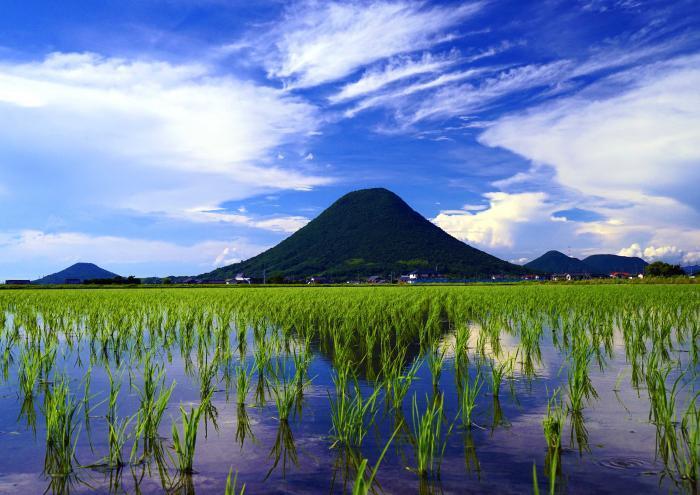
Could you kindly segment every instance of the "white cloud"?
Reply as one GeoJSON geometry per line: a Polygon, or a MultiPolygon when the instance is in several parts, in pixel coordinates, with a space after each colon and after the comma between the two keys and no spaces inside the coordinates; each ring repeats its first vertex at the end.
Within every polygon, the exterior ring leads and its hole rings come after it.
{"type": "Polygon", "coordinates": [[[58,270],[78,261],[90,261],[118,271],[119,267],[125,265],[133,266],[137,265],[168,264],[172,266],[182,266],[185,270],[195,266],[207,271],[226,263],[248,258],[264,250],[265,246],[255,245],[243,239],[234,239],[230,241],[206,241],[188,245],[182,245],[163,241],[129,238],[114,236],[95,236],[77,232],[47,233],[37,230],[22,230],[22,231],[0,233],[0,257],[3,263],[32,265],[49,263],[58,270]]]}
{"type": "Polygon", "coordinates": [[[633,243],[628,247],[621,249],[618,254],[624,256],[634,256],[643,258],[649,262],[661,260],[672,263],[691,264],[700,262],[700,251],[686,251],[674,245],[659,245],[657,246],[649,245],[643,248],[639,243],[633,243]]]}
{"type": "Polygon", "coordinates": [[[535,162],[553,166],[561,183],[588,194],[635,201],[642,194],[683,198],[685,189],[700,180],[700,102],[700,56],[677,60],[644,73],[633,89],[607,98],[594,94],[584,94],[565,99],[499,120],[482,134],[480,141],[486,145],[504,147],[535,162]]]}
{"type": "Polygon", "coordinates": [[[567,61],[559,61],[547,64],[537,65],[528,65],[507,69],[485,79],[474,85],[470,84],[450,85],[443,87],[428,97],[421,100],[417,106],[399,117],[399,121],[405,126],[409,124],[414,124],[420,121],[454,116],[477,111],[483,109],[497,100],[513,93],[534,88],[551,85],[561,80],[569,69],[571,63],[567,61]]]}
{"type": "Polygon", "coordinates": [[[347,84],[337,93],[329,97],[330,103],[338,103],[350,99],[357,98],[376,91],[394,82],[417,75],[441,71],[458,60],[454,55],[448,58],[440,58],[425,52],[421,59],[416,60],[406,57],[400,57],[390,61],[381,69],[376,68],[366,71],[359,80],[347,84]]]}
{"type": "Polygon", "coordinates": [[[469,211],[481,211],[489,208],[489,206],[488,205],[480,204],[466,204],[462,206],[462,210],[469,211]]]}
{"type": "Polygon", "coordinates": [[[700,199],[695,185],[700,181],[700,94],[700,56],[690,56],[616,76],[587,91],[498,120],[480,136],[482,144],[503,147],[531,160],[536,167],[549,166],[555,171],[555,181],[582,194],[582,206],[601,214],[606,220],[579,224],[576,234],[597,236],[600,246],[616,251],[622,246],[636,243],[651,246],[677,246],[678,250],[693,252],[700,244],[700,199]],[[619,87],[621,81],[631,86],[619,87]]]}
{"type": "Polygon", "coordinates": [[[308,218],[301,216],[278,216],[270,218],[256,218],[245,214],[247,210],[243,207],[236,210],[240,213],[231,213],[219,208],[211,206],[203,206],[190,209],[179,215],[175,215],[179,218],[183,218],[197,222],[220,222],[249,227],[258,228],[275,232],[292,233],[298,230],[309,222],[308,218]]]}
{"type": "MultiPolygon", "coordinates": [[[[201,202],[220,202],[233,197],[246,197],[264,190],[285,189],[304,189],[327,183],[329,179],[292,169],[269,165],[276,149],[288,143],[297,142],[316,132],[319,118],[314,106],[285,92],[224,76],[213,75],[208,67],[196,64],[173,65],[168,63],[103,57],[96,54],[71,54],[55,53],[38,62],[24,63],[0,62],[0,146],[22,150],[25,154],[40,153],[37,168],[44,167],[49,155],[52,171],[64,165],[74,175],[81,166],[87,174],[118,179],[130,172],[129,187],[111,196],[104,190],[94,196],[105,196],[105,202],[144,211],[185,209],[201,202]],[[73,158],[66,163],[61,159],[66,156],[73,158]],[[158,174],[163,180],[153,180],[158,174]]],[[[52,177],[44,177],[44,183],[52,182],[52,177]]]]}
{"type": "Polygon", "coordinates": [[[483,195],[488,199],[490,204],[487,209],[473,213],[466,210],[448,210],[440,212],[433,220],[434,223],[455,237],[466,242],[488,247],[512,247],[518,230],[523,226],[536,222],[548,221],[549,209],[546,205],[547,195],[542,192],[537,192],[510,194],[503,192],[491,192],[483,195]]]}
{"type": "Polygon", "coordinates": [[[424,49],[451,38],[444,33],[481,9],[481,3],[469,3],[454,7],[427,7],[422,3],[403,1],[371,1],[367,2],[309,2],[291,9],[272,35],[275,49],[263,58],[270,77],[288,79],[289,87],[309,87],[336,80],[346,76],[361,67],[390,56],[424,49]]]}
{"type": "MultiPolygon", "coordinates": [[[[405,98],[414,94],[441,87],[451,83],[477,77],[479,75],[484,73],[486,69],[468,69],[463,71],[453,72],[441,75],[427,80],[414,83],[393,91],[365,98],[351,108],[344,112],[345,117],[351,118],[360,112],[370,108],[384,106],[392,107],[399,109],[409,106],[405,98]]],[[[401,113],[405,112],[403,109],[401,113]]]]}

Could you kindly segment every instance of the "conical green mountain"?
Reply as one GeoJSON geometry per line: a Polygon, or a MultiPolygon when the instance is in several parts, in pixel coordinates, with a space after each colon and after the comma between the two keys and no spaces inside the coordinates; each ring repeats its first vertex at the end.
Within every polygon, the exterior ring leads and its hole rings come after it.
{"type": "Polygon", "coordinates": [[[95,279],[109,279],[119,276],[92,263],[76,263],[69,267],[56,273],[44,277],[33,282],[35,284],[63,284],[70,280],[74,280],[82,282],[86,280],[95,279]]]}
{"type": "Polygon", "coordinates": [[[203,280],[230,278],[241,272],[250,277],[260,278],[265,270],[267,277],[279,276],[297,279],[312,276],[324,276],[340,280],[360,276],[400,274],[416,269],[436,270],[440,274],[471,277],[498,274],[521,274],[529,270],[504,261],[470,246],[449,235],[408,206],[399,196],[383,188],[352,191],[339,199],[312,221],[276,246],[248,260],[218,269],[198,277],[203,280]]]}

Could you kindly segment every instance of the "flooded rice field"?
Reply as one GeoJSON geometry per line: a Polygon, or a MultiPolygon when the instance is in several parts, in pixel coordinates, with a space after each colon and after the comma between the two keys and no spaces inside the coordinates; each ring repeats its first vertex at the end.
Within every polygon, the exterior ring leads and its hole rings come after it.
{"type": "Polygon", "coordinates": [[[697,493],[700,440],[698,349],[700,338],[700,289],[694,286],[613,285],[559,286],[20,290],[0,290],[0,493],[240,493],[244,484],[246,493],[565,493],[697,493]]]}

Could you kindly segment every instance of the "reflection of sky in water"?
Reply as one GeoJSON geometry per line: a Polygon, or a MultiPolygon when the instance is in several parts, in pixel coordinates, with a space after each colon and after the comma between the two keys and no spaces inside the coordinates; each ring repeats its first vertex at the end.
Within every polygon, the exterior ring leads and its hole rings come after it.
{"type": "MultiPolygon", "coordinates": [[[[247,493],[330,493],[332,478],[337,492],[341,491],[344,474],[353,480],[355,471],[344,472],[345,459],[340,450],[329,450],[331,423],[328,393],[333,391],[331,363],[326,356],[316,355],[308,372],[314,383],[307,389],[301,413],[290,421],[289,431],[281,431],[272,399],[263,407],[254,406],[255,378],[246,409],[251,430],[241,447],[236,435],[239,425],[235,389],[231,390],[228,404],[222,382],[212,400],[217,412],[217,429],[210,423],[200,427],[193,482],[197,493],[221,493],[229,468],[239,472],[239,481],[247,484],[247,493]],[[280,458],[275,469],[275,445],[278,440],[280,458]]],[[[481,471],[476,472],[465,465],[465,433],[457,426],[450,436],[442,468],[441,489],[444,493],[530,493],[532,464],[537,462],[541,478],[546,450],[541,425],[546,409],[546,391],[566,384],[566,371],[561,354],[551,345],[550,331],[545,330],[542,340],[542,360],[536,368],[536,378],[528,379],[516,370],[511,397],[509,381],[502,384],[500,402],[504,421],[492,428],[495,405],[487,384],[482,390],[474,413],[477,426],[471,435],[481,471]]],[[[623,341],[616,335],[613,357],[602,372],[593,361],[589,372],[600,397],[583,410],[590,451],[580,455],[576,444],[571,445],[568,421],[565,433],[561,482],[572,493],[645,493],[672,490],[671,482],[658,478],[662,465],[655,461],[655,428],[648,423],[649,403],[644,389],[638,393],[629,385],[630,367],[625,362],[623,341]],[[620,392],[613,391],[619,372],[623,373],[620,392]]],[[[16,388],[16,369],[12,369],[10,379],[0,386],[0,444],[4,453],[0,461],[0,492],[41,493],[49,483],[43,476],[44,435],[40,399],[36,399],[37,424],[36,435],[19,419],[20,405],[16,388]]],[[[417,493],[419,479],[405,468],[413,464],[413,451],[405,432],[399,433],[379,471],[378,480],[386,493],[417,493]]],[[[169,449],[171,418],[179,423],[178,403],[188,407],[199,400],[198,382],[185,374],[183,360],[173,348],[172,361],[167,364],[166,384],[174,380],[177,384],[160,430],[169,449]]],[[[82,428],[77,457],[85,465],[105,456],[107,432],[104,403],[91,412],[90,429],[82,428]]],[[[374,461],[393,429],[393,414],[387,414],[382,399],[376,421],[362,446],[362,455],[374,461]]],[[[449,350],[439,386],[445,393],[445,413],[449,421],[457,415],[453,354],[449,350]]],[[[97,493],[109,491],[109,475],[95,469],[79,469],[80,482],[72,486],[73,493],[97,493]]],[[[415,392],[422,407],[433,389],[429,368],[423,364],[404,403],[404,415],[410,425],[410,398],[415,392]]],[[[57,364],[57,370],[65,370],[72,378],[71,388],[82,398],[81,380],[85,371],[76,365],[77,356],[69,351],[57,364]]],[[[135,390],[130,390],[126,372],[118,406],[120,415],[133,414],[139,401],[135,390]]],[[[93,405],[107,397],[108,383],[105,371],[95,366],[92,376],[93,405]]],[[[162,493],[156,466],[140,483],[142,493],[162,493]]],[[[126,468],[121,472],[122,489],[131,493],[134,489],[134,476],[141,477],[141,467],[126,468]]],[[[502,355],[514,355],[520,341],[505,333],[501,336],[502,355]]],[[[475,347],[479,327],[473,326],[469,347],[475,347]]],[[[252,362],[255,349],[250,337],[246,357],[252,362]]],[[[454,336],[446,335],[442,342],[450,350],[454,342],[454,336]]],[[[88,363],[86,346],[82,344],[83,363],[88,363]]],[[[134,371],[134,384],[140,385],[139,372],[134,371]]],[[[372,384],[362,383],[363,390],[369,391],[372,384]]],[[[487,356],[496,359],[487,347],[487,356]]]]}

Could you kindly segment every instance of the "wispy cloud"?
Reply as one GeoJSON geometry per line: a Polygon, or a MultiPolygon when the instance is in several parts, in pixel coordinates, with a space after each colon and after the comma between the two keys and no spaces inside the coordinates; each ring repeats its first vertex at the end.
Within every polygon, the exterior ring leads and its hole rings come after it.
{"type": "Polygon", "coordinates": [[[402,109],[401,113],[406,112],[405,108],[410,108],[410,102],[406,100],[406,97],[419,93],[444,86],[451,83],[476,77],[489,70],[482,68],[477,68],[443,74],[442,75],[404,86],[393,91],[365,98],[355,105],[344,112],[345,116],[350,118],[365,110],[376,107],[390,107],[396,109],[402,109]]]}
{"type": "Polygon", "coordinates": [[[563,74],[571,64],[567,61],[560,61],[547,64],[538,65],[534,64],[508,69],[500,72],[481,81],[476,85],[453,85],[442,88],[420,102],[415,109],[405,114],[401,119],[403,126],[414,124],[422,120],[449,117],[484,109],[497,100],[517,92],[549,85],[561,80],[563,74]]]}
{"type": "Polygon", "coordinates": [[[329,97],[330,103],[337,103],[372,93],[394,82],[414,76],[422,74],[440,71],[457,61],[456,53],[448,57],[437,57],[425,52],[420,59],[415,60],[411,58],[403,57],[391,60],[382,68],[376,68],[366,71],[359,80],[347,84],[337,93],[329,97]]]}
{"type": "Polygon", "coordinates": [[[700,178],[700,128],[696,124],[700,119],[700,57],[693,56],[676,59],[641,72],[635,70],[633,88],[606,96],[605,80],[598,84],[598,91],[581,94],[500,119],[483,133],[480,139],[486,145],[504,147],[535,162],[551,165],[556,169],[558,181],[588,194],[605,195],[612,198],[637,200],[641,194],[666,196],[691,201],[696,195],[689,196],[688,184],[700,178]]]}
{"type": "Polygon", "coordinates": [[[290,87],[310,87],[337,80],[349,75],[358,69],[381,59],[404,53],[409,53],[427,48],[454,38],[448,31],[479,11],[483,4],[479,2],[469,3],[458,6],[427,6],[421,3],[404,1],[370,1],[366,2],[309,2],[289,9],[285,18],[271,34],[271,40],[274,50],[263,58],[269,77],[285,79],[290,87]]]}
{"type": "Polygon", "coordinates": [[[301,216],[277,216],[266,218],[255,218],[247,214],[245,209],[236,213],[232,213],[222,209],[210,206],[192,208],[176,217],[183,218],[197,222],[222,222],[242,226],[262,229],[274,232],[292,233],[298,230],[309,222],[308,218],[301,216]]]}

